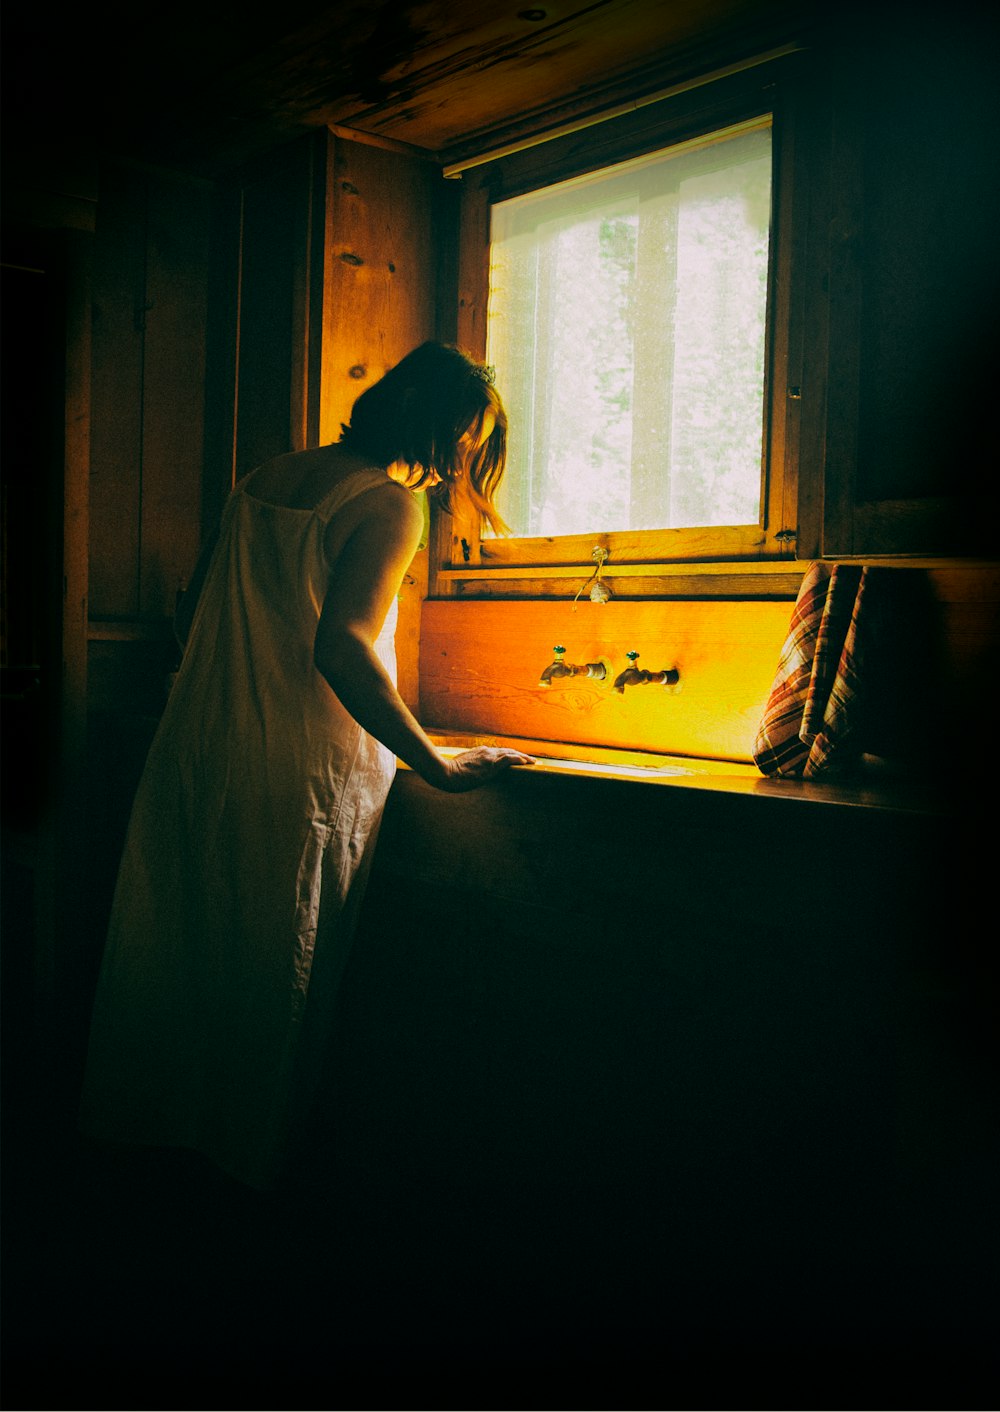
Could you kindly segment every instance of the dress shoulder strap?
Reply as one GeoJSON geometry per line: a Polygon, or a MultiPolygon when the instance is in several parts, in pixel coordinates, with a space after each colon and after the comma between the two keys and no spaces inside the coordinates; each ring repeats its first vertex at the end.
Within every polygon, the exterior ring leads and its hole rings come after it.
{"type": "Polygon", "coordinates": [[[339,510],[346,504],[371,490],[389,482],[384,467],[372,466],[351,473],[339,483],[316,505],[314,513],[325,524],[339,510]]]}

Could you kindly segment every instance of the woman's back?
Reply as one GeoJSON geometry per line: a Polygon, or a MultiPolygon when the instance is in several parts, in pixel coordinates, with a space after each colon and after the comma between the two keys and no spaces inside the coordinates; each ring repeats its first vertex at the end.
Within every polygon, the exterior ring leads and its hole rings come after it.
{"type": "MultiPolygon", "coordinates": [[[[317,1009],[313,971],[320,951],[327,981],[340,975],[349,938],[337,921],[382,809],[395,767],[393,754],[358,726],[313,665],[313,644],[330,577],[330,543],[342,540],[359,516],[358,504],[386,483],[384,470],[318,452],[272,462],[242,481],[228,500],[183,659],[137,793],[118,885],[95,1016],[84,1113],[88,1130],[113,1139],[193,1146],[251,1185],[265,1185],[280,1163],[294,1092],[309,1092],[301,1044],[307,1009],[317,1009]]],[[[387,672],[394,675],[392,610],[374,647],[387,672]]]]}

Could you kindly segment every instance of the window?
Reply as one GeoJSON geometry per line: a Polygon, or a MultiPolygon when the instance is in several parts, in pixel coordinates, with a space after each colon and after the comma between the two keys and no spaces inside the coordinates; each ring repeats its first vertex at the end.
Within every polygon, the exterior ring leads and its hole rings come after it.
{"type": "Polygon", "coordinates": [[[766,115],[745,129],[721,132],[493,205],[486,360],[494,365],[510,418],[508,473],[500,508],[517,536],[535,536],[756,523],[760,517],[764,420],[764,373],[771,191],[771,122],[766,115]]]}
{"type": "Polygon", "coordinates": [[[510,418],[508,471],[499,506],[514,536],[479,539],[467,523],[438,526],[431,593],[467,596],[560,592],[559,583],[591,569],[596,548],[607,551],[607,571],[629,576],[629,594],[663,594],[662,577],[713,573],[719,591],[742,595],[754,579],[796,558],[798,385],[801,380],[801,278],[793,285],[792,252],[804,244],[792,202],[792,172],[796,162],[792,117],[796,56],[785,56],[570,132],[462,168],[458,341],[493,366],[510,418]]]}

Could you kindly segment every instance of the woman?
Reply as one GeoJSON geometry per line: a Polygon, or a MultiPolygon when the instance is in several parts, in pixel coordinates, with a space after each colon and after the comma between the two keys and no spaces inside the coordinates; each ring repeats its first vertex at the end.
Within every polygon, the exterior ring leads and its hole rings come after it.
{"type": "Polygon", "coordinates": [[[251,1187],[268,1188],[282,1171],[293,1129],[310,1099],[372,849],[398,756],[437,789],[467,791],[532,758],[513,750],[479,748],[447,759],[436,749],[395,690],[393,637],[398,593],[423,531],[423,510],[413,492],[427,489],[447,507],[461,494],[493,529],[504,529],[493,502],[505,466],[507,417],[488,371],[454,348],[427,342],[359,397],[338,443],[275,458],[240,481],[226,503],[217,538],[203,555],[177,619],[184,654],[139,785],[121,864],[93,1017],[82,1109],[82,1128],[103,1139],[193,1148],[251,1187]]]}

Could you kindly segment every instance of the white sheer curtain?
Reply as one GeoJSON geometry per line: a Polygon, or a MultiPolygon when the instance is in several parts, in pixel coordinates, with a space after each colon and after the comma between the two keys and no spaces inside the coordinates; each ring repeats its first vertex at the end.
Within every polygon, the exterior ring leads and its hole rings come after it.
{"type": "Polygon", "coordinates": [[[493,206],[488,355],[510,415],[510,459],[502,511],[518,535],[546,535],[683,526],[755,523],[759,512],[762,471],[765,342],[771,183],[771,130],[766,117],[749,128],[659,152],[493,206]]]}

